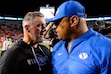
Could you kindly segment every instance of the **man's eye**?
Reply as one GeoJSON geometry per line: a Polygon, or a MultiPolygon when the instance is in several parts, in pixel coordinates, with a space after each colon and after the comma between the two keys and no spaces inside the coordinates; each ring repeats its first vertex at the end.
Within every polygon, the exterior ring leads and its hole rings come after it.
{"type": "Polygon", "coordinates": [[[40,24],[35,25],[38,27],[39,27],[43,26],[40,24]]]}

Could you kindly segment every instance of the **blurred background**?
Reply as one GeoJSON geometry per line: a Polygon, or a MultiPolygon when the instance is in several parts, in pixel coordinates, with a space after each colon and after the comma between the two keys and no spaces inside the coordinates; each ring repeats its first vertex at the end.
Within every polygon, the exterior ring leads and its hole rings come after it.
{"type": "MultiPolygon", "coordinates": [[[[0,15],[14,16],[23,17],[28,11],[39,10],[40,6],[46,6],[46,4],[49,4],[49,6],[54,6],[55,8],[56,9],[59,5],[65,1],[68,1],[66,0],[0,0],[0,15]]],[[[84,5],[86,9],[86,13],[88,17],[99,16],[109,16],[111,13],[111,11],[110,2],[111,4],[110,0],[75,0],[78,1],[83,5],[84,5]]]]}
{"type": "MultiPolygon", "coordinates": [[[[45,15],[45,19],[50,18],[52,18],[54,16],[55,12],[56,11],[58,6],[62,3],[68,0],[0,0],[0,51],[7,36],[11,36],[12,37],[12,41],[13,43],[17,41],[18,39],[22,39],[23,35],[22,30],[22,23],[21,23],[25,14],[30,11],[35,11],[37,10],[41,12],[45,15]]],[[[110,38],[111,38],[111,8],[110,4],[111,2],[108,0],[75,0],[78,1],[85,7],[86,13],[86,19],[88,27],[90,27],[94,29],[95,31],[99,32],[104,35],[110,38]]],[[[51,32],[51,37],[54,37],[52,33],[54,32],[51,32]]]]}

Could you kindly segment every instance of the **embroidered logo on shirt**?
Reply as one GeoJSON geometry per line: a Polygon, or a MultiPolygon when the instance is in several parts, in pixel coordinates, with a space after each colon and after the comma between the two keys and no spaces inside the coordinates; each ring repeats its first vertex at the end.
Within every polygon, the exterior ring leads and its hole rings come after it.
{"type": "Polygon", "coordinates": [[[88,54],[86,53],[80,53],[79,56],[80,59],[86,59],[88,56],[88,54]]]}
{"type": "MultiPolygon", "coordinates": [[[[38,54],[36,54],[39,65],[42,66],[46,64],[47,58],[48,57],[38,54]]],[[[31,58],[33,59],[27,59],[27,63],[30,65],[38,63],[37,62],[35,58],[31,58]]]]}
{"type": "Polygon", "coordinates": [[[64,53],[61,52],[57,54],[59,55],[58,56],[62,55],[64,53]]]}

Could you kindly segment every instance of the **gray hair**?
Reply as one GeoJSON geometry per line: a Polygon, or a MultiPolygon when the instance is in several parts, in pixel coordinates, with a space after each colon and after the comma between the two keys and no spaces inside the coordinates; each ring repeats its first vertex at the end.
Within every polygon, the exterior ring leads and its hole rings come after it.
{"type": "Polygon", "coordinates": [[[36,16],[43,17],[45,16],[41,13],[42,12],[36,11],[32,12],[29,12],[25,15],[23,20],[22,23],[24,25],[27,23],[32,22],[30,21],[34,21],[33,20],[36,16]]]}

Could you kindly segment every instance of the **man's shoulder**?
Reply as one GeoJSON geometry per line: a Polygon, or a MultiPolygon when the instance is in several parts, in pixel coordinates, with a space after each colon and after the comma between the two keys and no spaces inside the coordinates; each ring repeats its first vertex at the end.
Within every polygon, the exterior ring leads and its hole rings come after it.
{"type": "Polygon", "coordinates": [[[65,41],[61,40],[55,44],[55,46],[59,46],[65,43],[63,42],[65,41]]]}
{"type": "Polygon", "coordinates": [[[65,41],[61,40],[55,44],[53,48],[54,50],[59,49],[63,44],[64,46],[64,42],[65,41]]]}

